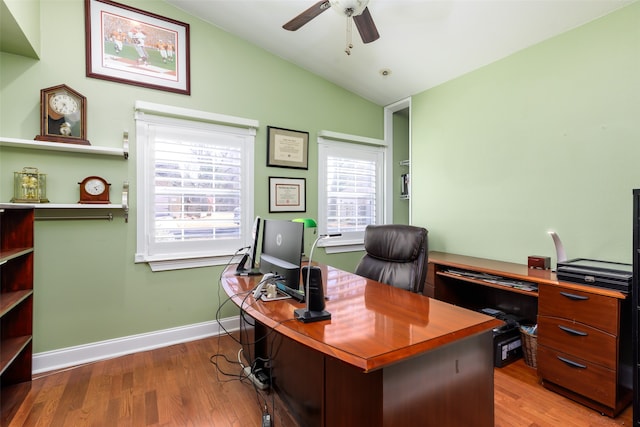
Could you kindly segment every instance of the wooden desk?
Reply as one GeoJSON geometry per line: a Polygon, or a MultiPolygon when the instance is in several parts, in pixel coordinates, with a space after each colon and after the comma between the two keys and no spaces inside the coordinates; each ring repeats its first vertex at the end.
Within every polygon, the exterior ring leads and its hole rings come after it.
{"type": "Polygon", "coordinates": [[[439,252],[430,252],[428,272],[425,287],[425,294],[451,303],[474,309],[489,307],[518,315],[527,323],[538,324],[537,372],[545,387],[612,417],[620,413],[631,401],[631,336],[628,319],[630,315],[630,299],[621,291],[558,281],[556,274],[548,270],[529,269],[526,265],[439,252]],[[539,291],[526,291],[488,282],[467,276],[455,274],[457,269],[473,273],[485,273],[507,279],[535,284],[539,291]]]}
{"type": "Polygon", "coordinates": [[[449,272],[452,269],[456,269],[499,276],[509,279],[533,283],[537,285],[543,283],[558,284],[556,275],[549,270],[530,269],[525,265],[441,252],[430,252],[427,277],[424,290],[424,294],[431,297],[475,310],[479,310],[486,307],[496,308],[506,312],[518,315],[527,323],[536,324],[537,318],[538,292],[526,291],[510,288],[480,280],[458,276],[449,272]]]}
{"type": "Polygon", "coordinates": [[[293,320],[293,310],[304,305],[293,300],[255,302],[252,296],[244,297],[258,282],[260,278],[234,276],[232,267],[223,274],[222,283],[226,292],[236,304],[257,321],[256,340],[267,344],[257,347],[258,356],[269,356],[275,388],[302,426],[397,426],[422,425],[459,426],[463,425],[494,426],[492,329],[502,323],[494,318],[440,301],[385,285],[332,267],[322,266],[327,310],[333,315],[331,320],[307,324],[293,320]]]}

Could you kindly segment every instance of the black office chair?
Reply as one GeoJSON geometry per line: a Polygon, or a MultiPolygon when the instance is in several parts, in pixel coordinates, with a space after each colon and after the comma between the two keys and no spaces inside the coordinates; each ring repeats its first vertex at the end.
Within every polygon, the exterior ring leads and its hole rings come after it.
{"type": "Polygon", "coordinates": [[[425,228],[407,225],[391,224],[389,225],[370,225],[366,227],[364,241],[366,253],[360,261],[356,268],[355,273],[361,276],[400,288],[419,293],[423,292],[427,270],[428,252],[428,232],[425,228]]]}

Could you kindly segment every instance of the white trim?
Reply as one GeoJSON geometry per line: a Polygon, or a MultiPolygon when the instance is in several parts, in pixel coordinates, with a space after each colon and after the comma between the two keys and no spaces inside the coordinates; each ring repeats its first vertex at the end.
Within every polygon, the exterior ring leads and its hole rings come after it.
{"type": "Polygon", "coordinates": [[[236,247],[248,245],[253,221],[254,197],[254,182],[253,182],[256,128],[260,123],[256,120],[248,119],[142,101],[135,101],[135,110],[137,149],[137,182],[139,187],[137,194],[137,210],[138,225],[136,233],[136,252],[134,256],[134,263],[149,263],[151,270],[155,272],[202,267],[226,264],[236,247]],[[174,126],[184,128],[186,132],[193,130],[195,134],[202,132],[218,132],[240,137],[233,142],[242,148],[242,177],[244,190],[241,194],[242,217],[240,222],[243,228],[241,239],[234,241],[220,242],[213,245],[213,250],[206,242],[170,243],[162,243],[152,242],[148,233],[151,210],[153,203],[153,192],[146,187],[153,187],[154,176],[153,165],[148,164],[154,155],[149,143],[155,136],[155,132],[164,127],[174,126]]]}
{"type": "Polygon", "coordinates": [[[225,330],[231,332],[239,329],[239,317],[235,316],[215,321],[211,321],[141,334],[134,335],[76,346],[34,354],[32,372],[35,374],[69,367],[153,349],[223,334],[225,330]]]}
{"type": "Polygon", "coordinates": [[[362,239],[344,239],[338,241],[334,239],[324,239],[319,241],[318,246],[320,247],[324,247],[327,254],[334,254],[338,253],[351,252],[364,251],[364,243],[362,239]]]}
{"type": "MultiPolygon", "coordinates": [[[[318,136],[323,138],[328,139],[358,143],[380,146],[387,146],[388,144],[384,140],[366,137],[361,136],[341,133],[325,130],[321,130],[318,132],[318,136]]],[[[317,140],[320,142],[320,139],[317,140]]]]}
{"type": "MultiPolygon", "coordinates": [[[[412,175],[412,169],[411,165],[412,153],[412,135],[411,112],[412,97],[407,97],[409,98],[402,99],[384,107],[384,133],[387,146],[390,147],[389,174],[392,172],[393,158],[393,114],[398,111],[408,108],[409,110],[409,135],[408,133],[409,153],[408,171],[410,178],[412,175]]],[[[393,205],[391,202],[390,206],[386,206],[389,222],[393,223],[393,205]]],[[[387,181],[387,194],[392,195],[394,180],[389,178],[387,181]]],[[[411,189],[408,198],[409,208],[409,223],[412,224],[412,210],[411,189]]]]}
{"type": "Polygon", "coordinates": [[[198,110],[184,108],[160,104],[152,103],[144,101],[135,101],[135,111],[138,112],[191,120],[197,120],[212,123],[217,123],[249,128],[259,128],[259,120],[249,119],[198,110]]]}
{"type": "Polygon", "coordinates": [[[411,107],[411,97],[407,97],[407,98],[402,99],[395,102],[384,107],[384,108],[389,110],[392,112],[396,112],[411,107]]]}
{"type": "Polygon", "coordinates": [[[332,254],[350,252],[355,252],[364,251],[364,243],[351,244],[353,245],[346,244],[330,246],[324,246],[326,254],[332,254]]]}
{"type": "Polygon", "coordinates": [[[153,260],[150,256],[146,259],[142,258],[144,256],[136,253],[136,262],[143,262],[147,262],[153,272],[170,271],[172,270],[196,268],[213,266],[224,265],[231,263],[229,255],[217,257],[201,257],[181,259],[157,260],[153,260]]]}
{"type": "MultiPolygon", "coordinates": [[[[338,134],[334,132],[321,131],[322,136],[318,136],[318,179],[321,184],[327,182],[327,158],[329,152],[340,157],[358,158],[362,160],[375,160],[377,166],[376,181],[377,200],[376,209],[376,223],[386,223],[387,214],[386,201],[391,199],[385,195],[388,172],[390,167],[388,157],[390,153],[388,145],[379,144],[361,143],[365,140],[382,142],[383,141],[354,135],[338,134]],[[331,136],[340,135],[340,138],[326,138],[327,134],[331,136]]],[[[343,233],[340,237],[323,240],[318,245],[325,248],[326,253],[331,254],[364,250],[364,231],[343,233]]],[[[320,233],[327,233],[327,199],[326,188],[324,184],[318,186],[318,224],[320,233]]]]}

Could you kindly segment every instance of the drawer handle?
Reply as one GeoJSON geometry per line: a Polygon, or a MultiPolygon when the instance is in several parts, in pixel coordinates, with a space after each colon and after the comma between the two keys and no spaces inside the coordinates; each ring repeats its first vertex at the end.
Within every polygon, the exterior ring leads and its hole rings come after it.
{"type": "Polygon", "coordinates": [[[589,334],[586,332],[578,331],[574,329],[570,328],[560,325],[558,325],[559,328],[564,331],[572,335],[581,336],[586,336],[589,334]]]}
{"type": "Polygon", "coordinates": [[[559,356],[557,356],[558,359],[568,365],[572,367],[583,369],[585,369],[588,367],[585,365],[583,365],[572,361],[563,357],[559,356]]]}
{"type": "Polygon", "coordinates": [[[575,300],[587,300],[590,298],[587,296],[583,296],[569,293],[565,292],[560,292],[560,294],[570,299],[575,300]]]}

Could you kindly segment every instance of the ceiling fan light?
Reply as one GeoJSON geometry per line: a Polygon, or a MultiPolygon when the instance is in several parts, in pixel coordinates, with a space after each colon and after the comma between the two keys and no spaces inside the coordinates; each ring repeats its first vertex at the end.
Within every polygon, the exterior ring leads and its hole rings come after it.
{"type": "Polygon", "coordinates": [[[352,16],[356,16],[361,14],[367,6],[369,0],[329,0],[332,9],[337,13],[348,17],[352,16]]]}

